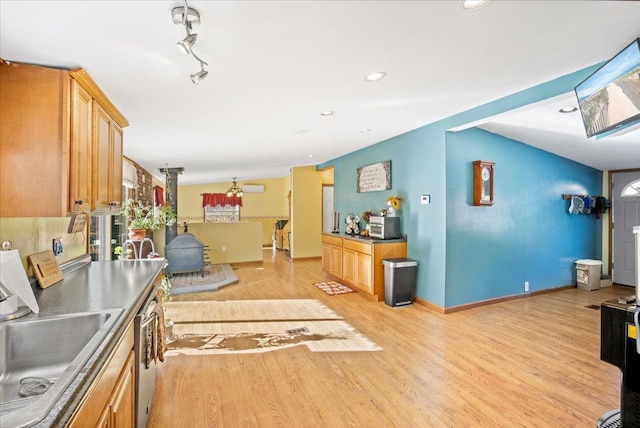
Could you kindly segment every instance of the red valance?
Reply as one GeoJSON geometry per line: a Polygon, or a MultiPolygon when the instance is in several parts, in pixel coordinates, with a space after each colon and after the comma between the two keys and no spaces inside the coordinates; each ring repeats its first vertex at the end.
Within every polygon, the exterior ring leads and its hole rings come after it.
{"type": "Polygon", "coordinates": [[[218,205],[223,207],[228,205],[233,206],[242,206],[242,198],[234,196],[228,198],[227,195],[222,193],[202,193],[203,199],[203,207],[209,206],[214,207],[218,206],[218,205]]]}
{"type": "Polygon", "coordinates": [[[164,206],[165,202],[164,201],[164,190],[163,188],[159,186],[155,186],[154,189],[154,204],[156,207],[160,207],[164,206]]]}

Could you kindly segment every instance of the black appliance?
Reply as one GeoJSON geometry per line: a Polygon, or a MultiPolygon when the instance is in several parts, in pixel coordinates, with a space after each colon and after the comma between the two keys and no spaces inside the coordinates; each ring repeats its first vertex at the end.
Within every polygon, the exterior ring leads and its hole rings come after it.
{"type": "Polygon", "coordinates": [[[204,278],[204,245],[190,233],[183,233],[175,237],[170,243],[165,246],[164,255],[168,261],[168,265],[165,269],[166,274],[169,275],[176,273],[191,272],[200,272],[204,278]]]}
{"type": "Polygon", "coordinates": [[[608,412],[599,419],[597,426],[601,428],[612,428],[616,427],[629,428],[640,428],[640,355],[637,348],[637,336],[638,330],[635,324],[634,315],[637,309],[633,298],[629,304],[626,299],[605,301],[601,306],[601,342],[600,359],[617,367],[621,370],[621,387],[620,410],[608,412]]]}
{"type": "Polygon", "coordinates": [[[135,376],[136,380],[135,385],[136,421],[135,428],[146,428],[156,389],[156,378],[158,347],[163,345],[159,342],[158,331],[159,318],[155,307],[160,305],[156,296],[155,288],[147,297],[142,307],[134,319],[134,352],[136,361],[135,376]]]}

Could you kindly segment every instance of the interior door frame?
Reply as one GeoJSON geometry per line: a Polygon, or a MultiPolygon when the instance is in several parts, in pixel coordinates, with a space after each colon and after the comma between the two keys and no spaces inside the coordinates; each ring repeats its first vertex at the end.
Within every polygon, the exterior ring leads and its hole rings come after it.
{"type": "MultiPolygon", "coordinates": [[[[612,276],[613,240],[613,232],[612,225],[613,221],[613,217],[609,212],[608,219],[608,228],[609,232],[608,241],[608,270],[607,274],[612,276]]],[[[614,172],[615,173],[636,172],[640,172],[640,168],[630,168],[632,169],[609,170],[608,173],[608,194],[611,201],[611,207],[613,207],[613,200],[616,195],[613,194],[612,180],[614,172]]]]}

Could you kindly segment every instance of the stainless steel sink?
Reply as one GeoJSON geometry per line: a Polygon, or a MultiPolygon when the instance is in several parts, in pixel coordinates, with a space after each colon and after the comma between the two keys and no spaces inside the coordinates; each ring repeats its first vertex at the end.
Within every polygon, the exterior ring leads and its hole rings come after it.
{"type": "Polygon", "coordinates": [[[11,321],[0,323],[0,427],[21,427],[33,425],[45,416],[92,355],[105,337],[121,313],[123,309],[111,309],[102,311],[77,313],[33,319],[11,321]],[[41,386],[30,379],[22,387],[20,381],[26,378],[42,378],[41,386]]]}

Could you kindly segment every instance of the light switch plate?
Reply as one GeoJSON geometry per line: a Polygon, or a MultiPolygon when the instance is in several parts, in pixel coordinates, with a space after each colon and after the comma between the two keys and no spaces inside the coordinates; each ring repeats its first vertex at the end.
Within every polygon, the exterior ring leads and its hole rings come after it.
{"type": "Polygon", "coordinates": [[[426,194],[428,195],[422,195],[421,198],[421,204],[430,204],[430,195],[426,194]]]}

